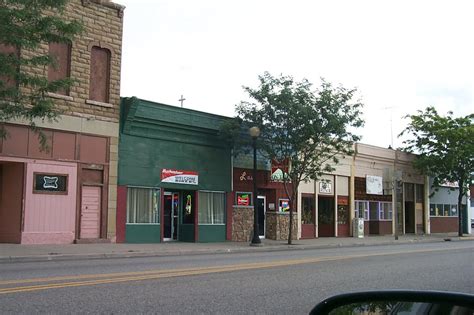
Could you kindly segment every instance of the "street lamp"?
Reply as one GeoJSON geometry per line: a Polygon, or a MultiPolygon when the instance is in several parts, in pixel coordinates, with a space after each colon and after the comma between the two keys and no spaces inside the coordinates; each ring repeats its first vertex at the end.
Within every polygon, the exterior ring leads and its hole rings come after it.
{"type": "Polygon", "coordinates": [[[259,237],[258,230],[258,224],[257,193],[257,162],[256,145],[256,141],[260,134],[260,129],[256,126],[254,126],[249,129],[249,133],[252,138],[253,154],[253,196],[254,218],[254,223],[253,236],[250,245],[257,245],[262,243],[259,237]]]}

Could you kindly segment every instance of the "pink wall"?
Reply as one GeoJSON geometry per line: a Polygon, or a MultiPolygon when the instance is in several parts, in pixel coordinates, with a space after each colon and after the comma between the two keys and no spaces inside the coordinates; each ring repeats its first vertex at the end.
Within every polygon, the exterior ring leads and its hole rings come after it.
{"type": "Polygon", "coordinates": [[[24,216],[24,226],[21,243],[26,244],[47,244],[72,243],[75,238],[76,205],[77,167],[76,163],[62,163],[46,161],[38,161],[28,160],[27,165],[26,188],[24,216]],[[33,193],[33,172],[64,174],[68,174],[68,190],[67,194],[47,194],[33,193]]]}
{"type": "Polygon", "coordinates": [[[0,243],[20,243],[21,239],[21,223],[22,207],[23,191],[24,163],[0,163],[0,170],[1,172],[0,187],[0,243]]]}

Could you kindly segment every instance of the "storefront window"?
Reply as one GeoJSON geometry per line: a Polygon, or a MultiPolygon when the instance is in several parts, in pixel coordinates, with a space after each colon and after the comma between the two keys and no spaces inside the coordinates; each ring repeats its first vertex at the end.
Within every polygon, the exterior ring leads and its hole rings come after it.
{"type": "Polygon", "coordinates": [[[156,189],[128,187],[127,194],[127,223],[133,224],[136,223],[155,224],[159,223],[159,219],[160,190],[156,189]]]}
{"type": "Polygon", "coordinates": [[[221,192],[208,192],[200,191],[198,200],[199,208],[198,214],[199,224],[225,224],[225,193],[221,192]]]}
{"type": "Polygon", "coordinates": [[[314,224],[314,214],[315,200],[314,196],[302,196],[302,223],[305,224],[314,224]]]}
{"type": "Polygon", "coordinates": [[[381,202],[379,207],[380,211],[379,220],[392,220],[392,203],[388,202],[381,202]]]}
{"type": "Polygon", "coordinates": [[[183,204],[182,208],[183,214],[183,219],[182,223],[185,224],[194,224],[195,206],[195,192],[193,191],[183,191],[183,198],[182,200],[183,204]]]}
{"type": "Polygon", "coordinates": [[[356,201],[355,204],[355,218],[364,218],[365,220],[369,220],[369,209],[368,202],[366,201],[356,201]]]}
{"type": "Polygon", "coordinates": [[[458,216],[458,209],[457,205],[453,204],[430,204],[430,216],[439,216],[443,217],[452,216],[458,216]]]}
{"type": "Polygon", "coordinates": [[[379,203],[377,202],[369,202],[369,214],[370,220],[377,220],[379,219],[378,215],[379,207],[378,208],[379,203]]]}

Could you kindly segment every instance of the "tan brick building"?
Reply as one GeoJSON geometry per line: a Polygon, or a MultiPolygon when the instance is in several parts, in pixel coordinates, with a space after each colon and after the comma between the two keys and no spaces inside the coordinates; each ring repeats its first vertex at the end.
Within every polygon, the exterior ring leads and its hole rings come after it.
{"type": "MultiPolygon", "coordinates": [[[[0,143],[0,242],[25,243],[65,243],[102,241],[106,240],[115,241],[115,231],[118,152],[120,81],[123,17],[124,7],[109,1],[97,0],[71,0],[63,15],[68,19],[75,19],[82,22],[85,31],[70,44],[43,43],[39,52],[57,56],[59,68],[46,68],[28,69],[51,79],[70,77],[76,82],[68,91],[50,95],[62,113],[56,122],[38,121],[37,126],[41,127],[48,138],[49,151],[40,150],[38,138],[28,127],[26,122],[16,121],[5,125],[9,136],[0,143]]],[[[25,50],[20,52],[26,56],[39,53],[25,50]]]]}

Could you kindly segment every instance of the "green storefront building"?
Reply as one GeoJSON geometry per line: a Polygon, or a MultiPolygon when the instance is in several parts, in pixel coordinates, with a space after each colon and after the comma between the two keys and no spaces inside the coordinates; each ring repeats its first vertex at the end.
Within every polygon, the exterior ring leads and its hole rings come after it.
{"type": "Polygon", "coordinates": [[[117,198],[117,242],[142,243],[153,243],[165,241],[202,242],[225,241],[228,229],[226,214],[227,200],[230,196],[232,176],[231,149],[219,136],[219,128],[225,117],[138,99],[134,97],[121,99],[120,135],[119,140],[119,172],[117,198]]]}

